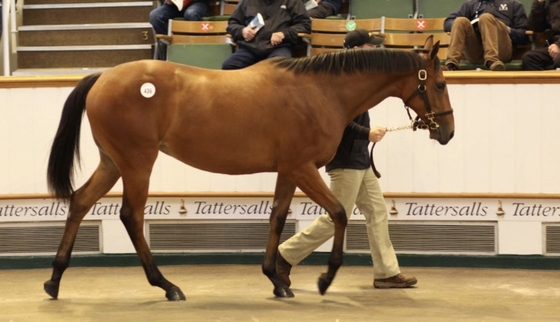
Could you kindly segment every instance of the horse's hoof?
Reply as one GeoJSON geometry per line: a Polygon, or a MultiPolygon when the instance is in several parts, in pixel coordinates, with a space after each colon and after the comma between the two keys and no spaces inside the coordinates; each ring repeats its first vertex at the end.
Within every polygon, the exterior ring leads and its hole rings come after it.
{"type": "Polygon", "coordinates": [[[166,298],[170,301],[185,301],[186,299],[186,298],[182,291],[178,288],[174,288],[167,292],[166,293],[166,298]]]}
{"type": "Polygon", "coordinates": [[[289,287],[276,287],[273,292],[276,297],[281,298],[293,298],[294,296],[294,294],[289,287]]]}
{"type": "Polygon", "coordinates": [[[59,288],[59,284],[52,281],[53,280],[49,280],[44,283],[44,289],[47,294],[51,296],[52,299],[56,300],[58,297],[59,288]]]}
{"type": "Polygon", "coordinates": [[[327,276],[324,272],[319,278],[318,282],[318,286],[320,294],[323,295],[325,294],[327,289],[328,289],[332,282],[332,279],[327,278],[327,276]]]}

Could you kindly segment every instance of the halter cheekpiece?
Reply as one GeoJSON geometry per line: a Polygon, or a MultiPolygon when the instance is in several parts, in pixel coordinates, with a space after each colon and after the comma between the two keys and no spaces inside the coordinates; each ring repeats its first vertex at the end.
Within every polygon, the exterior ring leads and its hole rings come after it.
{"type": "Polygon", "coordinates": [[[412,128],[414,131],[418,129],[427,130],[436,130],[440,127],[435,120],[438,117],[454,113],[452,109],[444,112],[440,112],[436,113],[432,111],[431,105],[427,93],[427,89],[425,84],[427,77],[427,71],[422,67],[418,72],[418,78],[420,83],[415,91],[405,100],[404,105],[410,120],[412,121],[412,128]],[[419,95],[424,102],[426,111],[425,117],[429,124],[427,124],[418,114],[413,120],[410,112],[410,108],[408,104],[412,99],[419,95]]]}

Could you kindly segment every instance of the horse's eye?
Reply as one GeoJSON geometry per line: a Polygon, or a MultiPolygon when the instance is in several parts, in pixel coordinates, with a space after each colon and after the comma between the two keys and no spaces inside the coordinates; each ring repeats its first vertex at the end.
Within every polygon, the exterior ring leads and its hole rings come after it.
{"type": "Polygon", "coordinates": [[[446,86],[446,83],[444,82],[440,83],[438,83],[436,84],[436,88],[439,90],[444,90],[446,86]]]}

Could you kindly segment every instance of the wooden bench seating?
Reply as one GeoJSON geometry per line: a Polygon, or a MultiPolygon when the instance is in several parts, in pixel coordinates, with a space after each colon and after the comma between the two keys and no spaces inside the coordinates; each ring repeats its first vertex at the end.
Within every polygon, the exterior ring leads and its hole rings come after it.
{"type": "Polygon", "coordinates": [[[308,55],[315,55],[327,52],[341,50],[343,47],[343,43],[346,35],[351,29],[360,28],[379,33],[382,27],[382,18],[373,18],[371,19],[343,20],[321,19],[312,19],[312,30],[308,55]]]}
{"type": "Polygon", "coordinates": [[[449,35],[443,31],[443,25],[445,18],[420,18],[416,19],[408,18],[402,18],[382,17],[382,32],[385,36],[384,48],[388,48],[403,49],[408,50],[422,48],[428,36],[433,35],[434,41],[440,41],[440,48],[438,53],[439,59],[445,59],[447,54],[447,49],[449,45],[450,39],[449,35]]]}
{"type": "Polygon", "coordinates": [[[164,42],[167,46],[167,60],[174,62],[200,67],[212,69],[220,69],[222,63],[233,51],[233,47],[231,37],[226,33],[227,21],[222,20],[214,21],[186,21],[182,19],[172,19],[170,22],[168,35],[157,35],[159,41],[164,42]]]}

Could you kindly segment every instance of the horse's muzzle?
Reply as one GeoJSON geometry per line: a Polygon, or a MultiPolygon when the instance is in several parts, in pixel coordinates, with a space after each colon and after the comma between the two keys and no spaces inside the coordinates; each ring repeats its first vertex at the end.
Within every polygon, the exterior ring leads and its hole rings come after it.
{"type": "Polygon", "coordinates": [[[445,126],[440,126],[438,129],[434,130],[430,130],[430,139],[432,139],[436,140],[442,145],[446,145],[454,136],[454,130],[447,130],[445,126]]]}

